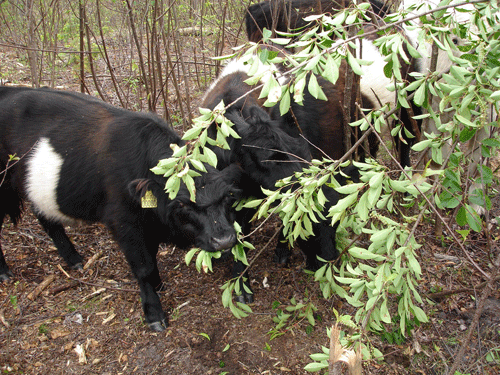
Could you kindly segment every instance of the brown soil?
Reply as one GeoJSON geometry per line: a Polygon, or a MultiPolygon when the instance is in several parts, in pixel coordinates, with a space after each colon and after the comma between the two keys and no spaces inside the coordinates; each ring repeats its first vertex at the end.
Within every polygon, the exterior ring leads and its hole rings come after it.
{"type": "MultiPolygon", "coordinates": [[[[332,306],[342,313],[353,313],[352,309],[337,298],[325,300],[321,297],[318,286],[311,277],[303,272],[304,259],[301,252],[295,251],[290,268],[281,268],[272,263],[272,250],[263,252],[252,269],[251,278],[256,302],[252,304],[253,314],[241,320],[236,319],[222,304],[220,287],[230,276],[230,264],[222,262],[215,265],[213,274],[198,273],[193,264],[185,266],[184,252],[169,246],[161,248],[158,258],[161,275],[167,287],[162,296],[163,307],[170,314],[170,326],[164,333],[151,333],[144,324],[136,284],[122,255],[106,229],[100,225],[84,226],[68,228],[68,233],[86,259],[97,253],[103,253],[94,264],[83,272],[69,270],[63,271],[57,252],[32,215],[28,213],[17,230],[10,223],[4,224],[2,244],[8,262],[15,276],[12,281],[0,285],[0,369],[5,373],[48,374],[115,374],[119,373],[160,374],[305,374],[303,368],[310,360],[307,355],[321,351],[321,345],[329,345],[325,329],[334,323],[332,306]],[[293,296],[299,301],[309,300],[317,306],[316,325],[311,331],[307,322],[295,321],[284,334],[272,340],[268,332],[275,327],[273,304],[279,302],[281,307],[289,305],[293,296]],[[42,281],[54,275],[54,280],[39,296],[31,300],[30,295],[42,281]]],[[[472,292],[448,296],[435,305],[425,305],[432,322],[414,330],[412,337],[399,345],[386,343],[376,336],[372,338],[386,356],[383,362],[365,362],[366,373],[393,374],[415,374],[419,368],[427,374],[440,374],[451,361],[463,338],[463,333],[474,313],[474,297],[480,294],[472,292]]],[[[442,258],[438,256],[448,251],[428,240],[424,247],[421,260],[426,274],[420,286],[423,294],[438,289],[456,289],[480,284],[480,278],[459,258],[442,258]]],[[[500,311],[498,299],[491,298],[481,322],[480,340],[476,337],[467,353],[466,365],[471,373],[497,374],[500,367],[488,365],[485,358],[487,351],[499,345],[500,311]]],[[[267,225],[254,236],[253,243],[260,249],[273,236],[276,227],[276,223],[267,225]]],[[[485,256],[480,238],[471,250],[478,260],[485,256]]]]}

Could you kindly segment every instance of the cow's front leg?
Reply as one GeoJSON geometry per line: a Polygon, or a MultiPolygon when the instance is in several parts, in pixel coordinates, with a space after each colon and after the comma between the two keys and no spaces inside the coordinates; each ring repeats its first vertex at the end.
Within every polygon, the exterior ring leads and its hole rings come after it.
{"type": "Polygon", "coordinates": [[[158,249],[159,243],[151,240],[147,241],[143,233],[142,228],[135,227],[124,230],[124,226],[120,226],[123,234],[114,234],[124,254],[139,285],[141,301],[146,322],[152,331],[164,331],[168,325],[168,319],[162,308],[160,299],[157,291],[161,286],[161,281],[157,264],[156,256],[158,249]]]}
{"type": "Polygon", "coordinates": [[[249,271],[245,272],[247,266],[243,262],[234,260],[233,263],[233,278],[238,278],[236,277],[243,276],[236,281],[241,284],[239,284],[241,294],[236,297],[236,301],[242,303],[253,303],[254,299],[253,293],[250,286],[250,281],[248,272],[249,271]]]}

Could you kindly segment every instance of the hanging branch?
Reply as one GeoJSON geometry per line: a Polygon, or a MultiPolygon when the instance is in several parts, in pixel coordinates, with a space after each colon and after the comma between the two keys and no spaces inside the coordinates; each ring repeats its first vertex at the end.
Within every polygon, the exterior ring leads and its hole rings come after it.
{"type": "Polygon", "coordinates": [[[130,0],[126,0],[125,2],[127,6],[130,25],[132,32],[133,37],[137,50],[139,61],[139,63],[146,92],[146,96],[148,103],[148,107],[150,111],[153,111],[152,100],[151,101],[150,89],[148,83],[147,75],[145,66],[144,61],[141,50],[141,45],[137,33],[135,26],[133,12],[130,2],[130,0]]]}
{"type": "Polygon", "coordinates": [[[120,87],[119,87],[114,73],[114,69],[110,61],[104,36],[103,31],[100,12],[100,7],[99,0],[96,0],[96,7],[98,27],[99,29],[102,47],[102,54],[104,58],[110,74],[112,83],[114,87],[116,93],[122,107],[126,109],[126,105],[123,100],[120,91],[120,87]]]}
{"type": "Polygon", "coordinates": [[[35,33],[36,27],[34,13],[34,0],[27,0],[27,10],[28,32],[28,38],[27,43],[29,48],[27,51],[33,85],[36,87],[40,86],[38,70],[37,71],[38,61],[38,57],[36,51],[35,33]]]}
{"type": "Polygon", "coordinates": [[[164,113],[164,118],[168,118],[168,114],[167,97],[165,87],[167,87],[166,82],[163,82],[163,69],[161,55],[161,43],[160,34],[157,29],[162,30],[164,29],[164,23],[163,21],[164,13],[159,11],[163,8],[163,0],[159,5],[157,0],[155,2],[155,12],[154,23],[155,27],[154,31],[153,35],[154,39],[155,54],[157,77],[160,88],[160,93],[162,97],[163,101],[164,113]],[[160,27],[156,27],[157,22],[160,27]]]}
{"type": "MultiPolygon", "coordinates": [[[[99,83],[97,79],[97,73],[96,75],[93,59],[92,53],[89,53],[88,56],[89,65],[91,72],[92,78],[96,89],[99,95],[103,101],[108,101],[101,88],[99,83]]],[[[85,32],[86,34],[88,51],[92,51],[91,44],[90,30],[87,18],[85,9],[84,8],[83,15],[83,19],[85,26],[85,32]]]]}
{"type": "Polygon", "coordinates": [[[83,94],[85,91],[85,81],[84,83],[85,78],[84,57],[84,48],[85,50],[84,43],[84,6],[81,0],[79,2],[79,37],[80,45],[79,43],[80,50],[80,54],[79,58],[80,64],[80,90],[83,94]]]}
{"type": "MultiPolygon", "coordinates": [[[[174,87],[177,97],[180,98],[180,91],[177,80],[173,63],[171,57],[170,53],[169,44],[165,32],[163,32],[162,37],[165,48],[167,60],[167,68],[171,71],[167,71],[165,79],[168,80],[168,78],[171,74],[171,80],[174,85],[174,87]]],[[[181,113],[182,118],[184,118],[184,111],[182,101],[179,100],[179,109],[181,113]]],[[[170,8],[168,12],[169,16],[169,21],[172,21],[172,13],[170,8]]],[[[168,22],[170,31],[171,29],[171,22],[168,22]]],[[[166,97],[169,96],[165,92],[166,97]]],[[[183,131],[185,130],[183,127],[183,131]]]]}
{"type": "MultiPolygon", "coordinates": [[[[352,130],[349,124],[351,121],[351,112],[352,92],[354,85],[354,73],[350,65],[347,64],[345,75],[344,99],[343,104],[343,125],[344,149],[348,151],[351,147],[351,136],[352,130]]],[[[348,29],[348,37],[351,37],[355,35],[356,31],[355,26],[350,26],[348,29]]],[[[354,49],[350,46],[347,47],[351,54],[355,53],[354,49]]],[[[353,159],[357,159],[357,151],[353,159]]]]}

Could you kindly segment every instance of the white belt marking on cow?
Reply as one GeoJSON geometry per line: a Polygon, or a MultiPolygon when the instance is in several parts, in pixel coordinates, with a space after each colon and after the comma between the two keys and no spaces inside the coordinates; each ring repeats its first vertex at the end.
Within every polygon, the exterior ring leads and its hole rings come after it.
{"type": "MultiPolygon", "coordinates": [[[[362,93],[371,101],[375,109],[381,108],[381,104],[391,103],[391,107],[395,107],[395,95],[394,91],[389,91],[387,87],[394,84],[392,80],[384,75],[384,67],[386,63],[378,48],[375,47],[371,41],[363,39],[362,42],[362,59],[374,62],[370,65],[366,66],[361,66],[364,74],[360,76],[360,85],[362,93]]],[[[357,52],[357,56],[359,59],[360,50],[358,45],[357,52]]]]}
{"type": "Polygon", "coordinates": [[[74,219],[67,216],[62,213],[57,202],[57,188],[59,181],[61,168],[64,160],[54,149],[47,138],[41,138],[32,151],[27,164],[26,190],[29,200],[33,203],[35,211],[48,219],[58,222],[74,222],[74,219]]]}

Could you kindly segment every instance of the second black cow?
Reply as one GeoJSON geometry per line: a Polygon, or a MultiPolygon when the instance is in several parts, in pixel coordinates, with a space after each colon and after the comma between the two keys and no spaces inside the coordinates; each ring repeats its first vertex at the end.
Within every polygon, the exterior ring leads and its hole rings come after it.
{"type": "MultiPolygon", "coordinates": [[[[245,182],[241,184],[244,196],[262,196],[261,186],[267,189],[274,189],[277,180],[290,176],[299,171],[311,160],[311,149],[308,142],[294,131],[287,118],[276,115],[277,108],[263,109],[258,91],[252,91],[253,87],[244,82],[248,77],[250,65],[238,60],[232,60],[222,71],[219,77],[214,81],[205,94],[201,106],[213,109],[222,99],[226,105],[232,104],[225,114],[235,125],[241,137],[240,140],[231,139],[231,150],[220,150],[218,157],[220,166],[226,166],[232,162],[237,162],[242,166],[245,182]]],[[[336,227],[330,226],[329,219],[312,225],[315,235],[305,240],[299,240],[299,245],[306,256],[308,269],[316,269],[321,265],[317,259],[317,255],[326,260],[333,260],[339,255],[336,246],[336,227]]],[[[335,110],[340,103],[319,101],[323,105],[304,106],[303,115],[298,115],[313,132],[323,126],[329,127],[328,138],[323,138],[323,142],[331,142],[337,145],[336,151],[345,152],[342,141],[342,119],[335,115],[335,110]],[[327,123],[321,125],[318,116],[325,111],[328,118],[327,123]],[[334,106],[333,113],[329,107],[334,106]]],[[[276,250],[276,260],[281,263],[285,263],[289,256],[287,245],[280,242],[276,250]]],[[[323,191],[328,200],[326,209],[338,201],[339,195],[335,190],[324,187],[323,191]]],[[[265,76],[265,69],[277,72],[277,68],[261,65],[259,74],[265,76]]],[[[351,167],[347,172],[355,176],[357,171],[351,167]]],[[[284,240],[282,234],[279,240],[284,240]]],[[[242,224],[246,224],[244,218],[242,224]]]]}

